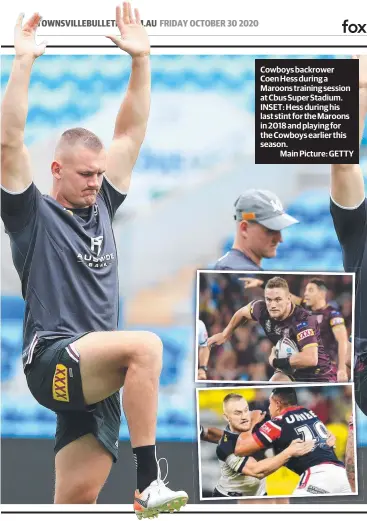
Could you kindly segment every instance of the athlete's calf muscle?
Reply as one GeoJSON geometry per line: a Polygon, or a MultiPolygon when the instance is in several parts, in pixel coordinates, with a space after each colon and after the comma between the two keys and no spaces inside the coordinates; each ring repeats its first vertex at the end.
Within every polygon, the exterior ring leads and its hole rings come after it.
{"type": "Polygon", "coordinates": [[[99,494],[108,476],[112,466],[112,457],[92,434],[88,434],[73,441],[58,452],[55,459],[55,468],[56,474],[54,503],[61,504],[92,504],[96,503],[99,494]]]}

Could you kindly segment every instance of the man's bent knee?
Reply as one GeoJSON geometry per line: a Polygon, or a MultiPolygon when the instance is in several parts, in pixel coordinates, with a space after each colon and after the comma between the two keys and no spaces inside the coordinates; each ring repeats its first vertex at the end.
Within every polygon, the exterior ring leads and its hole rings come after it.
{"type": "Polygon", "coordinates": [[[148,332],[144,332],[144,337],[143,341],[144,343],[144,347],[147,353],[153,356],[153,357],[162,358],[163,352],[163,344],[159,336],[154,333],[148,332]]]}
{"type": "Polygon", "coordinates": [[[137,339],[137,347],[134,351],[133,358],[138,359],[142,357],[146,359],[148,363],[161,363],[163,355],[163,345],[161,340],[159,336],[154,333],[148,332],[139,332],[137,339]]]}
{"type": "Polygon", "coordinates": [[[143,332],[137,332],[132,345],[135,349],[130,350],[129,356],[125,359],[126,367],[130,372],[130,376],[136,371],[144,371],[149,379],[159,377],[162,369],[163,357],[163,345],[161,339],[154,333],[142,331],[143,332]]]}

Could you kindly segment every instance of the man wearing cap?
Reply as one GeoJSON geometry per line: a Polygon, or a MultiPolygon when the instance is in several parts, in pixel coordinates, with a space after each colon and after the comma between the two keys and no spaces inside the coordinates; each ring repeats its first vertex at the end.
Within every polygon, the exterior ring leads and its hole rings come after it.
{"type": "MultiPolygon", "coordinates": [[[[354,371],[355,393],[356,400],[361,410],[367,415],[367,322],[366,318],[367,310],[367,247],[367,200],[365,196],[363,173],[359,164],[332,164],[331,169],[331,204],[330,208],[336,232],[343,251],[343,259],[345,271],[356,273],[356,278],[355,353],[356,358],[354,371]]],[[[361,145],[367,111],[367,55],[359,56],[359,136],[361,145]]]]}
{"type": "Polygon", "coordinates": [[[271,258],[275,256],[277,247],[282,240],[281,231],[287,227],[298,222],[297,220],[285,213],[281,202],[277,196],[268,190],[248,189],[235,202],[236,235],[232,248],[216,262],[215,269],[222,270],[249,270],[254,271],[261,270],[261,259],[266,258],[271,258]]]}

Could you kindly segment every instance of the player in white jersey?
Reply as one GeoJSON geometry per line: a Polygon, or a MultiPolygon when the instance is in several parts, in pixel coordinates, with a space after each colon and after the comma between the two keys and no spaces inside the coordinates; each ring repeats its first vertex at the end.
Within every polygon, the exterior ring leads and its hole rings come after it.
{"type": "Polygon", "coordinates": [[[133,507],[139,519],[180,508],[189,500],[185,491],[171,491],[161,478],[155,447],[159,382],[162,365],[162,340],[152,332],[118,331],[118,301],[117,252],[113,235],[112,221],[118,208],[125,200],[134,166],[144,139],[149,116],[151,83],[149,39],[138,10],[133,11],[129,1],[121,6],[116,6],[116,34],[108,36],[116,46],[114,54],[118,55],[117,47],[131,56],[130,65],[121,60],[115,67],[131,73],[126,92],[115,119],[110,147],[106,150],[101,141],[93,132],[80,127],[66,130],[57,143],[50,168],[52,183],[50,195],[41,194],[32,180],[31,162],[24,138],[28,109],[29,86],[34,62],[45,52],[46,42],[37,45],[36,33],[41,17],[37,12],[25,23],[23,13],[18,18],[14,34],[14,61],[1,106],[1,216],[10,239],[14,265],[19,274],[25,305],[23,356],[24,371],[29,389],[37,401],[57,415],[54,498],[55,504],[95,504],[117,458],[121,411],[120,388],[124,388],[122,403],[129,428],[131,445],[137,468],[137,483],[133,507]]]}
{"type": "Polygon", "coordinates": [[[210,349],[207,343],[208,335],[206,327],[202,320],[198,320],[197,330],[198,346],[198,358],[199,364],[197,376],[197,380],[207,380],[207,369],[210,353],[210,349]]]}
{"type": "Polygon", "coordinates": [[[250,412],[248,404],[240,394],[229,393],[223,400],[223,412],[228,424],[223,432],[218,429],[201,429],[200,438],[206,441],[216,442],[220,436],[216,452],[220,465],[221,474],[213,493],[213,497],[250,497],[266,495],[265,477],[274,472],[287,463],[290,458],[301,456],[311,451],[314,446],[314,441],[306,442],[296,441],[276,456],[265,458],[261,455],[261,462],[253,458],[237,456],[233,453],[240,433],[249,431],[257,421],[262,421],[264,414],[259,411],[250,412]]]}

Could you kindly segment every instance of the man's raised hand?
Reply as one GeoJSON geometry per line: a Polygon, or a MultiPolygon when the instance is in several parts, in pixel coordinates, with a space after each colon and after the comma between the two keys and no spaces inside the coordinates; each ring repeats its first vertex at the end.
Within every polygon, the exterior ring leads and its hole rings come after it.
{"type": "Polygon", "coordinates": [[[27,56],[32,58],[36,58],[42,55],[45,51],[47,42],[43,41],[41,44],[37,45],[35,39],[36,31],[41,18],[41,16],[37,13],[33,14],[31,18],[23,25],[24,15],[23,13],[18,16],[15,28],[14,47],[16,56],[19,57],[27,56]]]}
{"type": "Polygon", "coordinates": [[[147,33],[144,27],[141,23],[140,15],[138,9],[134,9],[135,18],[133,14],[130,2],[124,2],[122,10],[120,6],[116,6],[116,24],[120,32],[120,37],[113,35],[109,35],[106,37],[112,40],[117,46],[129,54],[133,57],[138,57],[150,55],[150,45],[147,33]]]}

